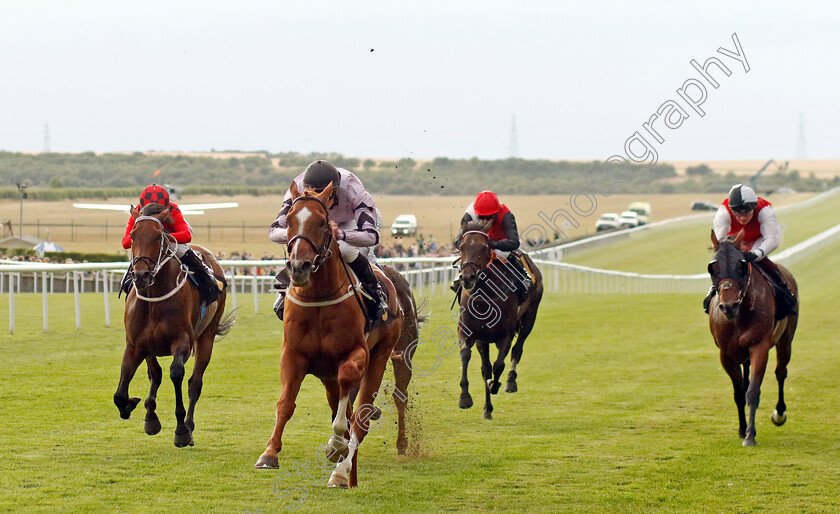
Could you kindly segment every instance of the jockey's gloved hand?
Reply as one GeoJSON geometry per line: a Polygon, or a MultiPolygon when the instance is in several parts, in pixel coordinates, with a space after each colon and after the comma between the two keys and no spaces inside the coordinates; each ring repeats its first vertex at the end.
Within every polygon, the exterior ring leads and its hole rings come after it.
{"type": "Polygon", "coordinates": [[[749,251],[744,254],[745,261],[750,262],[754,262],[759,260],[760,256],[760,255],[755,252],[751,251],[749,251]]]}

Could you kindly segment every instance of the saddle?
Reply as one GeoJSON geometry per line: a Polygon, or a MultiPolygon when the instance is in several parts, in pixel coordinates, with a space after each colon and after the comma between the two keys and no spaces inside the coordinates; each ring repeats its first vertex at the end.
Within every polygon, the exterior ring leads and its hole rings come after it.
{"type": "MultiPolygon", "coordinates": [[[[376,309],[377,300],[373,299],[363,288],[360,288],[364,300],[360,300],[356,297],[358,303],[365,316],[366,322],[366,332],[370,332],[373,328],[386,324],[396,319],[395,313],[386,310],[385,318],[374,317],[373,314],[376,309]]],[[[273,287],[280,293],[284,299],[291,281],[291,278],[286,267],[275,276],[276,281],[273,287]]],[[[377,281],[380,285],[386,297],[386,301],[390,302],[390,294],[386,285],[385,280],[389,280],[386,276],[384,280],[377,278],[377,281]]],[[[276,314],[282,321],[283,303],[279,297],[274,307],[276,314]]],[[[361,282],[349,266],[347,269],[349,281],[354,284],[360,284],[361,282]]],[[[379,270],[384,272],[378,264],[374,264],[379,270]]]]}

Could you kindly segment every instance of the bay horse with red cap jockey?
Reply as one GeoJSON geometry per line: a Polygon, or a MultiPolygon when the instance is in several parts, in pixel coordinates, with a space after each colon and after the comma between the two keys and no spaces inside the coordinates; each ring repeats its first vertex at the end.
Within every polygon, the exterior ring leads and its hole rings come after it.
{"type": "MultiPolygon", "coordinates": [[[[122,361],[120,381],[113,399],[123,419],[127,419],[141,399],[137,397],[128,398],[129,385],[140,363],[145,360],[151,385],[146,402],[145,432],[152,436],[160,432],[161,426],[156,410],[156,393],[162,381],[162,369],[156,358],[173,355],[170,374],[175,391],[177,425],[175,431],[174,444],[179,447],[193,445],[194,410],[201,393],[204,373],[210,361],[214,342],[228,333],[234,322],[234,313],[223,318],[226,299],[225,285],[220,281],[212,301],[202,301],[199,291],[188,285],[188,271],[182,268],[184,251],[171,231],[179,225],[172,214],[175,207],[154,201],[148,201],[140,213],[135,207],[131,208],[131,229],[127,234],[132,257],[128,275],[133,285],[127,295],[124,319],[126,334],[126,347],[122,361]],[[195,354],[195,365],[189,381],[189,410],[184,409],[181,389],[185,371],[185,364],[191,354],[195,354]]],[[[194,250],[202,255],[215,274],[223,280],[223,270],[212,254],[204,247],[194,245],[194,250]]]]}
{"type": "Polygon", "coordinates": [[[760,388],[766,368],[770,348],[776,347],[777,362],[775,373],[779,388],[778,402],[770,420],[778,426],[786,422],[786,405],[784,401],[784,384],[791,355],[791,347],[798,321],[796,280],[785,268],[770,261],[766,256],[778,246],[780,236],[774,211],[768,202],[760,198],[747,186],[738,185],[733,188],[716,215],[711,235],[715,256],[708,268],[713,284],[709,296],[704,304],[709,314],[710,329],[716,344],[720,350],[720,362],[732,381],[739,420],[739,434],[745,446],[754,446],[756,433],[755,414],[759,404],[760,388]],[[749,406],[749,421],[745,413],[745,406],[749,406]]]}
{"type": "Polygon", "coordinates": [[[517,366],[521,359],[525,340],[532,331],[543,292],[542,274],[527,254],[519,252],[519,238],[513,213],[490,191],[483,191],[478,194],[462,219],[460,233],[456,245],[460,251],[460,276],[456,281],[456,293],[460,302],[458,330],[461,347],[462,373],[459,407],[468,409],[473,405],[467,373],[472,346],[475,345],[482,359],[481,373],[485,384],[484,419],[492,419],[491,395],[498,392],[507,354],[511,350],[511,369],[508,375],[505,392],[517,392],[517,366]],[[491,365],[488,346],[494,342],[498,350],[497,360],[491,365]],[[514,336],[517,342],[511,348],[514,336]],[[530,271],[525,271],[525,263],[530,271]]]}
{"type": "MultiPolygon", "coordinates": [[[[338,242],[342,239],[341,229],[331,221],[330,207],[334,205],[333,182],[330,178],[319,192],[313,187],[300,192],[296,180],[291,184],[289,208],[281,211],[282,225],[273,225],[272,229],[283,229],[282,237],[288,241],[288,266],[291,282],[284,303],[283,325],[284,339],[281,360],[281,396],[277,406],[275,427],[266,449],[256,463],[256,468],[278,468],[284,428],[294,412],[302,381],[308,373],[322,380],[332,414],[332,435],[325,446],[327,458],[336,465],[327,484],[331,487],[355,487],[357,483],[357,461],[359,449],[378,410],[373,404],[381,383],[387,362],[401,335],[405,316],[416,312],[411,303],[400,297],[393,281],[376,269],[377,279],[384,285],[386,307],[385,318],[368,325],[365,307],[361,297],[363,286],[349,271],[338,242]],[[353,398],[358,397],[357,408],[353,410],[353,398]]],[[[276,230],[272,239],[281,237],[276,230]]]]}

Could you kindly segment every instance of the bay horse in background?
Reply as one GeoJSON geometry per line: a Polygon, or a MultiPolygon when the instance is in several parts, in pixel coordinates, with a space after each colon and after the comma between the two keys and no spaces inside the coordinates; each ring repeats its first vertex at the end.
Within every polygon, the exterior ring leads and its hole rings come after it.
{"type": "Polygon", "coordinates": [[[491,395],[498,392],[507,354],[511,350],[511,369],[508,375],[505,391],[510,393],[518,391],[516,368],[521,359],[524,343],[534,326],[538,309],[543,293],[543,284],[541,272],[527,254],[523,254],[526,266],[533,271],[533,284],[522,304],[515,291],[514,275],[516,271],[507,263],[493,255],[489,242],[488,232],[491,222],[476,221],[465,224],[460,245],[460,263],[462,285],[458,331],[461,348],[462,371],[459,407],[464,409],[472,407],[473,401],[469,391],[467,372],[472,350],[474,343],[482,359],[481,373],[485,383],[485,404],[483,418],[492,419],[491,395]],[[498,350],[497,360],[491,365],[489,354],[489,345],[495,342],[498,350]],[[510,348],[515,335],[516,343],[510,348]]]}
{"type": "MultiPolygon", "coordinates": [[[[770,349],[775,345],[777,361],[775,373],[779,387],[778,402],[770,420],[778,427],[786,421],[786,406],[784,400],[784,382],[787,376],[787,366],[791,357],[791,348],[798,320],[798,312],[794,312],[779,321],[775,319],[776,308],[773,284],[763,275],[758,266],[753,266],[745,260],[742,247],[743,231],[733,237],[718,240],[713,230],[711,235],[714,251],[714,260],[709,263],[708,270],[719,292],[711,301],[709,312],[710,330],[720,351],[720,362],[732,381],[739,420],[739,432],[743,446],[755,446],[756,427],[755,414],[759,404],[760,388],[766,369],[770,349]],[[749,405],[749,423],[745,416],[745,405],[749,405]]],[[[797,282],[786,268],[778,266],[791,291],[798,297],[797,282]]]]}
{"type": "MultiPolygon", "coordinates": [[[[134,285],[126,299],[124,321],[126,332],[126,347],[122,361],[120,381],[113,399],[123,419],[129,419],[131,413],[140,401],[138,397],[128,398],[129,385],[140,363],[145,359],[151,386],[146,402],[145,432],[151,436],[160,432],[161,424],[155,412],[157,391],[162,381],[162,369],[156,358],[173,355],[169,373],[175,390],[177,424],[173,443],[178,447],[193,445],[194,409],[201,393],[204,373],[210,360],[214,342],[227,334],[234,324],[235,312],[223,318],[227,291],[221,291],[217,300],[209,305],[202,305],[198,289],[187,284],[187,275],[175,254],[175,248],[163,227],[170,215],[170,210],[158,204],[149,204],[144,207],[141,216],[133,206],[130,214],[136,219],[132,233],[132,258],[130,272],[134,285]],[[185,410],[182,397],[182,381],[185,374],[184,366],[191,353],[195,353],[195,365],[189,381],[189,411],[185,410]]],[[[210,251],[198,245],[191,245],[194,251],[202,256],[218,275],[223,276],[223,270],[210,251]]]]}
{"type": "MultiPolygon", "coordinates": [[[[291,282],[286,298],[283,326],[284,336],[281,360],[281,397],[277,404],[275,427],[266,449],[256,463],[256,468],[278,468],[284,428],[294,412],[302,381],[307,374],[315,375],[324,385],[332,415],[332,435],[326,445],[326,457],[336,465],[327,484],[331,487],[357,487],[358,450],[370,428],[370,421],[380,413],[374,404],[389,357],[400,362],[412,348],[401,339],[405,317],[414,318],[410,323],[417,330],[416,309],[404,280],[393,281],[400,275],[395,271],[385,273],[373,267],[388,294],[388,319],[381,323],[375,323],[366,334],[366,309],[363,303],[358,279],[352,280],[349,268],[342,259],[336,237],[329,225],[329,203],[333,189],[331,184],[320,193],[308,189],[301,193],[294,182],[291,186],[292,206],[288,213],[288,266],[291,282]],[[358,396],[357,408],[353,410],[353,400],[358,396]],[[398,340],[405,350],[399,351],[398,340]]],[[[406,372],[411,370],[404,365],[394,367],[397,381],[407,387],[406,372]]],[[[406,401],[405,390],[400,390],[400,399],[406,401]]]]}

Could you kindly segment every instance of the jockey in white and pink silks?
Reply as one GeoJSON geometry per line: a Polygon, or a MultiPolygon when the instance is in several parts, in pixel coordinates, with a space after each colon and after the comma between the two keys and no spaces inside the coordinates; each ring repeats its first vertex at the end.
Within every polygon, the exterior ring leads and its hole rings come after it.
{"type": "MultiPolygon", "coordinates": [[[[330,223],[337,225],[339,237],[337,242],[343,259],[359,278],[365,291],[372,298],[377,299],[369,306],[372,319],[380,318],[387,309],[387,299],[371,267],[368,257],[372,247],[379,244],[380,233],[377,218],[378,214],[372,197],[365,189],[360,179],[348,170],[336,167],[328,161],[319,160],[310,164],[294,181],[300,191],[309,188],[321,193],[331,182],[334,190],[328,203],[330,223]]],[[[269,238],[280,245],[288,243],[286,216],[292,205],[292,192],[287,191],[281,208],[276,219],[269,228],[269,238]]],[[[282,320],[283,304],[288,283],[286,274],[282,272],[277,277],[280,284],[280,291],[273,309],[282,320]]]]}

